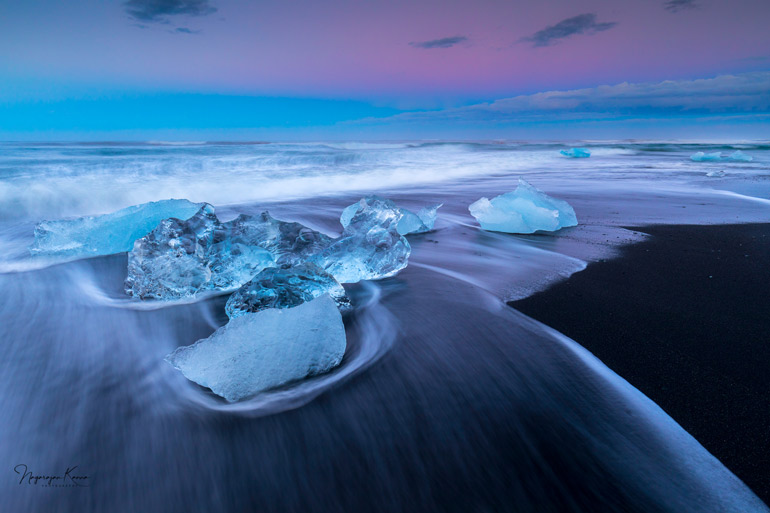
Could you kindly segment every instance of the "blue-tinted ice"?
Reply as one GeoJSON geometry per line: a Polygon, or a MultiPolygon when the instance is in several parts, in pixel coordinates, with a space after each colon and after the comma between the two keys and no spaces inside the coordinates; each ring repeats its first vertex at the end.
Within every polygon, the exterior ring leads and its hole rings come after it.
{"type": "Polygon", "coordinates": [[[34,255],[70,257],[87,257],[112,254],[130,251],[136,240],[146,235],[163,220],[169,218],[189,219],[204,205],[184,200],[171,199],[128,207],[112,213],[98,216],[89,216],[66,220],[44,221],[35,226],[35,240],[29,251],[34,255]]]}
{"type": "Polygon", "coordinates": [[[729,155],[728,159],[732,161],[745,162],[749,162],[753,160],[753,157],[744,153],[740,150],[736,150],[736,151],[729,155]]]}
{"type": "Polygon", "coordinates": [[[560,154],[567,157],[572,158],[587,158],[591,156],[590,151],[584,148],[571,148],[567,150],[560,150],[560,154]]]}
{"type": "Polygon", "coordinates": [[[574,209],[565,201],[550,197],[520,178],[517,190],[494,198],[491,201],[483,197],[469,206],[470,213],[475,217],[484,230],[512,233],[528,234],[538,231],[553,231],[578,224],[574,209]]]}
{"type": "Polygon", "coordinates": [[[279,386],[310,376],[326,372],[340,364],[346,348],[345,332],[340,312],[332,299],[326,294],[292,308],[263,310],[255,313],[246,313],[230,320],[228,324],[220,328],[209,337],[198,341],[193,345],[179,348],[167,356],[166,360],[191,380],[231,402],[238,401],[279,386]]]}
{"type": "Polygon", "coordinates": [[[396,209],[401,215],[397,228],[398,232],[402,235],[418,233],[424,233],[433,230],[437,215],[437,210],[444,204],[438,204],[422,208],[417,214],[403,208],[397,206],[389,200],[384,200],[376,196],[370,196],[359,201],[345,208],[341,214],[340,221],[343,227],[347,227],[353,217],[361,207],[369,202],[375,201],[388,202],[386,208],[392,209],[396,209]]]}
{"type": "Polygon", "coordinates": [[[282,268],[276,267],[267,268],[258,273],[252,280],[242,286],[230,296],[225,307],[226,313],[231,319],[249,312],[255,312],[270,308],[291,308],[312,300],[324,294],[329,294],[343,312],[351,307],[343,287],[332,276],[316,265],[311,263],[302,263],[295,266],[282,268]]]}
{"type": "Polygon", "coordinates": [[[401,235],[424,233],[433,230],[437,215],[437,210],[444,204],[438,204],[422,208],[416,214],[406,209],[401,208],[402,217],[398,224],[397,229],[401,235]]]}
{"type": "Polygon", "coordinates": [[[698,152],[690,156],[692,161],[698,162],[715,161],[719,161],[722,159],[721,152],[703,153],[705,152],[698,152]]]}
{"type": "Polygon", "coordinates": [[[370,196],[345,209],[341,218],[341,222],[345,228],[342,235],[329,246],[310,260],[334,276],[339,283],[353,283],[363,280],[380,279],[395,275],[399,271],[406,267],[411,250],[409,243],[398,231],[398,225],[402,215],[401,210],[391,201],[374,196],[370,196]]]}
{"type": "Polygon", "coordinates": [[[213,290],[230,290],[241,286],[266,267],[295,264],[329,245],[332,239],[300,224],[275,220],[266,211],[258,216],[241,216],[225,223],[219,222],[211,205],[206,205],[194,216],[186,221],[172,218],[162,221],[155,230],[135,243],[134,248],[129,254],[126,293],[140,298],[171,299],[192,296],[202,291],[213,290]]]}

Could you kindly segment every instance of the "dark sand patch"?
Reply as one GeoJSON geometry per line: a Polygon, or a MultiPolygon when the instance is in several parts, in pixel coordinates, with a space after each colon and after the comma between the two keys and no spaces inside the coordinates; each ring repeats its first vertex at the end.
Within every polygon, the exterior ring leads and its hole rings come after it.
{"type": "Polygon", "coordinates": [[[637,229],[653,236],[649,240],[624,248],[621,258],[594,264],[554,287],[523,300],[510,303],[516,309],[552,327],[580,343],[626,380],[649,396],[760,496],[766,502],[770,502],[770,224],[715,226],[659,226],[637,229]]]}

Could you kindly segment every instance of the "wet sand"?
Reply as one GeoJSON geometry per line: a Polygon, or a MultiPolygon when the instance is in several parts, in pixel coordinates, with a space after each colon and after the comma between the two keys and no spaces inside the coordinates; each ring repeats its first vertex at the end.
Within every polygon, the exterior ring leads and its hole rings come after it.
{"type": "Polygon", "coordinates": [[[509,303],[516,309],[548,325],[580,343],[621,376],[650,397],[765,501],[770,501],[770,296],[770,224],[711,226],[658,226],[636,229],[652,236],[646,241],[624,248],[620,258],[592,264],[567,280],[529,298],[509,303]]]}

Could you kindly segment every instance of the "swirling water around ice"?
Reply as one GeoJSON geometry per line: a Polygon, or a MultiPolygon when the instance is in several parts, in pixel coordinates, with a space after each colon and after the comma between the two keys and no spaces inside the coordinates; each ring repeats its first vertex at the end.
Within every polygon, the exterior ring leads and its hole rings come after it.
{"type": "MultiPolygon", "coordinates": [[[[564,159],[557,144],[392,144],[383,145],[301,144],[164,146],[160,145],[4,145],[0,165],[0,240],[3,244],[0,319],[5,358],[0,359],[0,461],[28,464],[42,474],[75,464],[94,479],[88,494],[59,494],[56,505],[61,511],[405,510],[417,503],[439,511],[500,510],[515,504],[522,511],[640,511],[765,510],[747,489],[655,405],[575,344],[502,304],[500,300],[523,297],[575,272],[642,236],[624,227],[653,223],[767,221],[770,210],[770,147],[752,145],[589,144],[591,159],[564,159]],[[230,405],[189,382],[162,360],[170,351],[208,336],[227,321],[224,294],[163,304],[127,299],[122,290],[127,262],[125,253],[64,263],[30,264],[27,250],[38,220],[111,212],[130,205],[173,197],[212,202],[223,220],[268,209],[277,218],[299,222],[334,237],[342,231],[338,217],[344,207],[373,192],[411,210],[443,202],[434,232],[412,236],[409,266],[391,279],[346,286],[356,310],[345,316],[348,347],[340,367],[331,372],[230,405]],[[541,190],[574,206],[581,225],[549,235],[518,236],[481,231],[466,209],[471,202],[514,190],[520,175],[541,190]],[[705,177],[709,164],[689,160],[695,151],[731,153],[736,147],[755,158],[750,162],[718,163],[728,172],[724,178],[705,177]]],[[[51,497],[1,479],[3,510],[45,510],[51,497]]]]}

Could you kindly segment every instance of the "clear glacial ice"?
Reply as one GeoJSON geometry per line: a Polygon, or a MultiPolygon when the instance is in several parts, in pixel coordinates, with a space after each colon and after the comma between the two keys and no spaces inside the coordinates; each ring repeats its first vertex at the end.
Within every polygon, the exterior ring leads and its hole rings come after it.
{"type": "Polygon", "coordinates": [[[255,312],[271,308],[291,308],[312,300],[324,294],[328,294],[342,311],[349,310],[351,306],[344,289],[329,273],[312,263],[302,263],[295,266],[283,268],[275,267],[266,268],[261,271],[250,281],[242,286],[229,297],[225,309],[228,317],[232,319],[246,313],[255,312]]]}
{"type": "Polygon", "coordinates": [[[710,171],[706,173],[707,178],[708,177],[724,177],[727,173],[723,170],[716,170],[714,171],[710,171]]]}
{"type": "Polygon", "coordinates": [[[290,265],[300,262],[320,249],[329,245],[332,239],[300,224],[275,220],[266,211],[258,216],[242,215],[231,221],[223,223],[218,220],[211,205],[207,204],[187,221],[173,218],[162,221],[155,230],[137,241],[128,256],[127,294],[140,298],[171,299],[193,296],[202,291],[235,289],[247,282],[263,268],[281,265],[290,265]]]}
{"type": "Polygon", "coordinates": [[[697,162],[715,161],[719,161],[722,159],[721,152],[712,152],[710,153],[698,152],[690,156],[690,160],[697,162]]]}
{"type": "Polygon", "coordinates": [[[560,150],[560,154],[567,157],[572,158],[587,158],[591,156],[590,151],[584,148],[571,148],[568,150],[560,150]]]}
{"type": "MultiPolygon", "coordinates": [[[[366,198],[360,201],[349,219],[341,237],[334,239],[297,223],[275,220],[266,211],[257,216],[242,215],[225,223],[219,221],[212,206],[207,204],[188,220],[165,219],[152,232],[137,240],[128,256],[128,275],[125,288],[127,294],[143,299],[174,299],[193,296],[204,291],[230,290],[239,288],[267,267],[289,267],[308,262],[317,265],[340,283],[353,283],[366,279],[378,279],[391,276],[407,266],[410,246],[397,229],[403,213],[392,201],[378,198],[366,198]]],[[[420,230],[435,222],[435,207],[430,207],[420,219],[420,230]]]]}
{"type": "Polygon", "coordinates": [[[691,160],[698,162],[724,161],[747,162],[752,162],[753,157],[744,153],[741,150],[737,150],[732,153],[724,157],[722,156],[721,152],[712,152],[710,153],[698,152],[690,156],[691,160]]]}
{"type": "Polygon", "coordinates": [[[65,220],[41,221],[35,228],[34,235],[35,239],[30,251],[33,255],[71,257],[87,257],[114,254],[130,251],[136,240],[145,236],[163,220],[169,218],[187,219],[194,215],[204,204],[181,199],[170,199],[156,202],[151,202],[125,208],[112,213],[98,216],[89,216],[65,220]]]}
{"type": "Polygon", "coordinates": [[[181,372],[186,378],[212,390],[216,394],[231,402],[238,401],[268,390],[306,377],[324,373],[340,364],[346,349],[346,336],[340,312],[331,297],[326,294],[292,308],[263,310],[255,313],[245,313],[232,319],[206,339],[202,339],[189,346],[180,347],[166,357],[167,361],[181,372]]]}
{"type": "Polygon", "coordinates": [[[370,196],[345,209],[341,218],[344,230],[340,238],[336,239],[331,245],[309,260],[332,274],[339,283],[354,283],[364,280],[375,280],[392,276],[407,266],[411,249],[409,243],[398,231],[398,225],[402,215],[400,209],[391,201],[374,196],[370,196]]]}
{"type": "Polygon", "coordinates": [[[438,204],[422,208],[417,214],[409,210],[397,206],[391,200],[387,200],[376,196],[368,196],[345,208],[341,214],[340,221],[343,227],[347,227],[353,217],[361,208],[365,208],[370,203],[380,205],[380,207],[396,211],[400,213],[401,217],[398,223],[397,230],[402,235],[420,233],[424,233],[433,230],[437,215],[437,211],[443,204],[438,204]]]}
{"type": "Polygon", "coordinates": [[[552,198],[520,178],[516,190],[496,197],[491,200],[483,197],[469,206],[469,212],[477,219],[483,230],[511,233],[527,234],[539,231],[555,231],[565,227],[577,226],[577,220],[574,210],[566,201],[552,198]]]}
{"type": "Polygon", "coordinates": [[[729,155],[728,159],[732,161],[745,162],[751,162],[753,159],[753,157],[744,153],[740,150],[736,150],[736,151],[729,155]]]}
{"type": "Polygon", "coordinates": [[[424,233],[432,231],[434,227],[437,215],[437,210],[443,206],[443,203],[422,208],[416,214],[406,209],[401,208],[402,217],[398,224],[397,230],[401,235],[424,233]]]}

